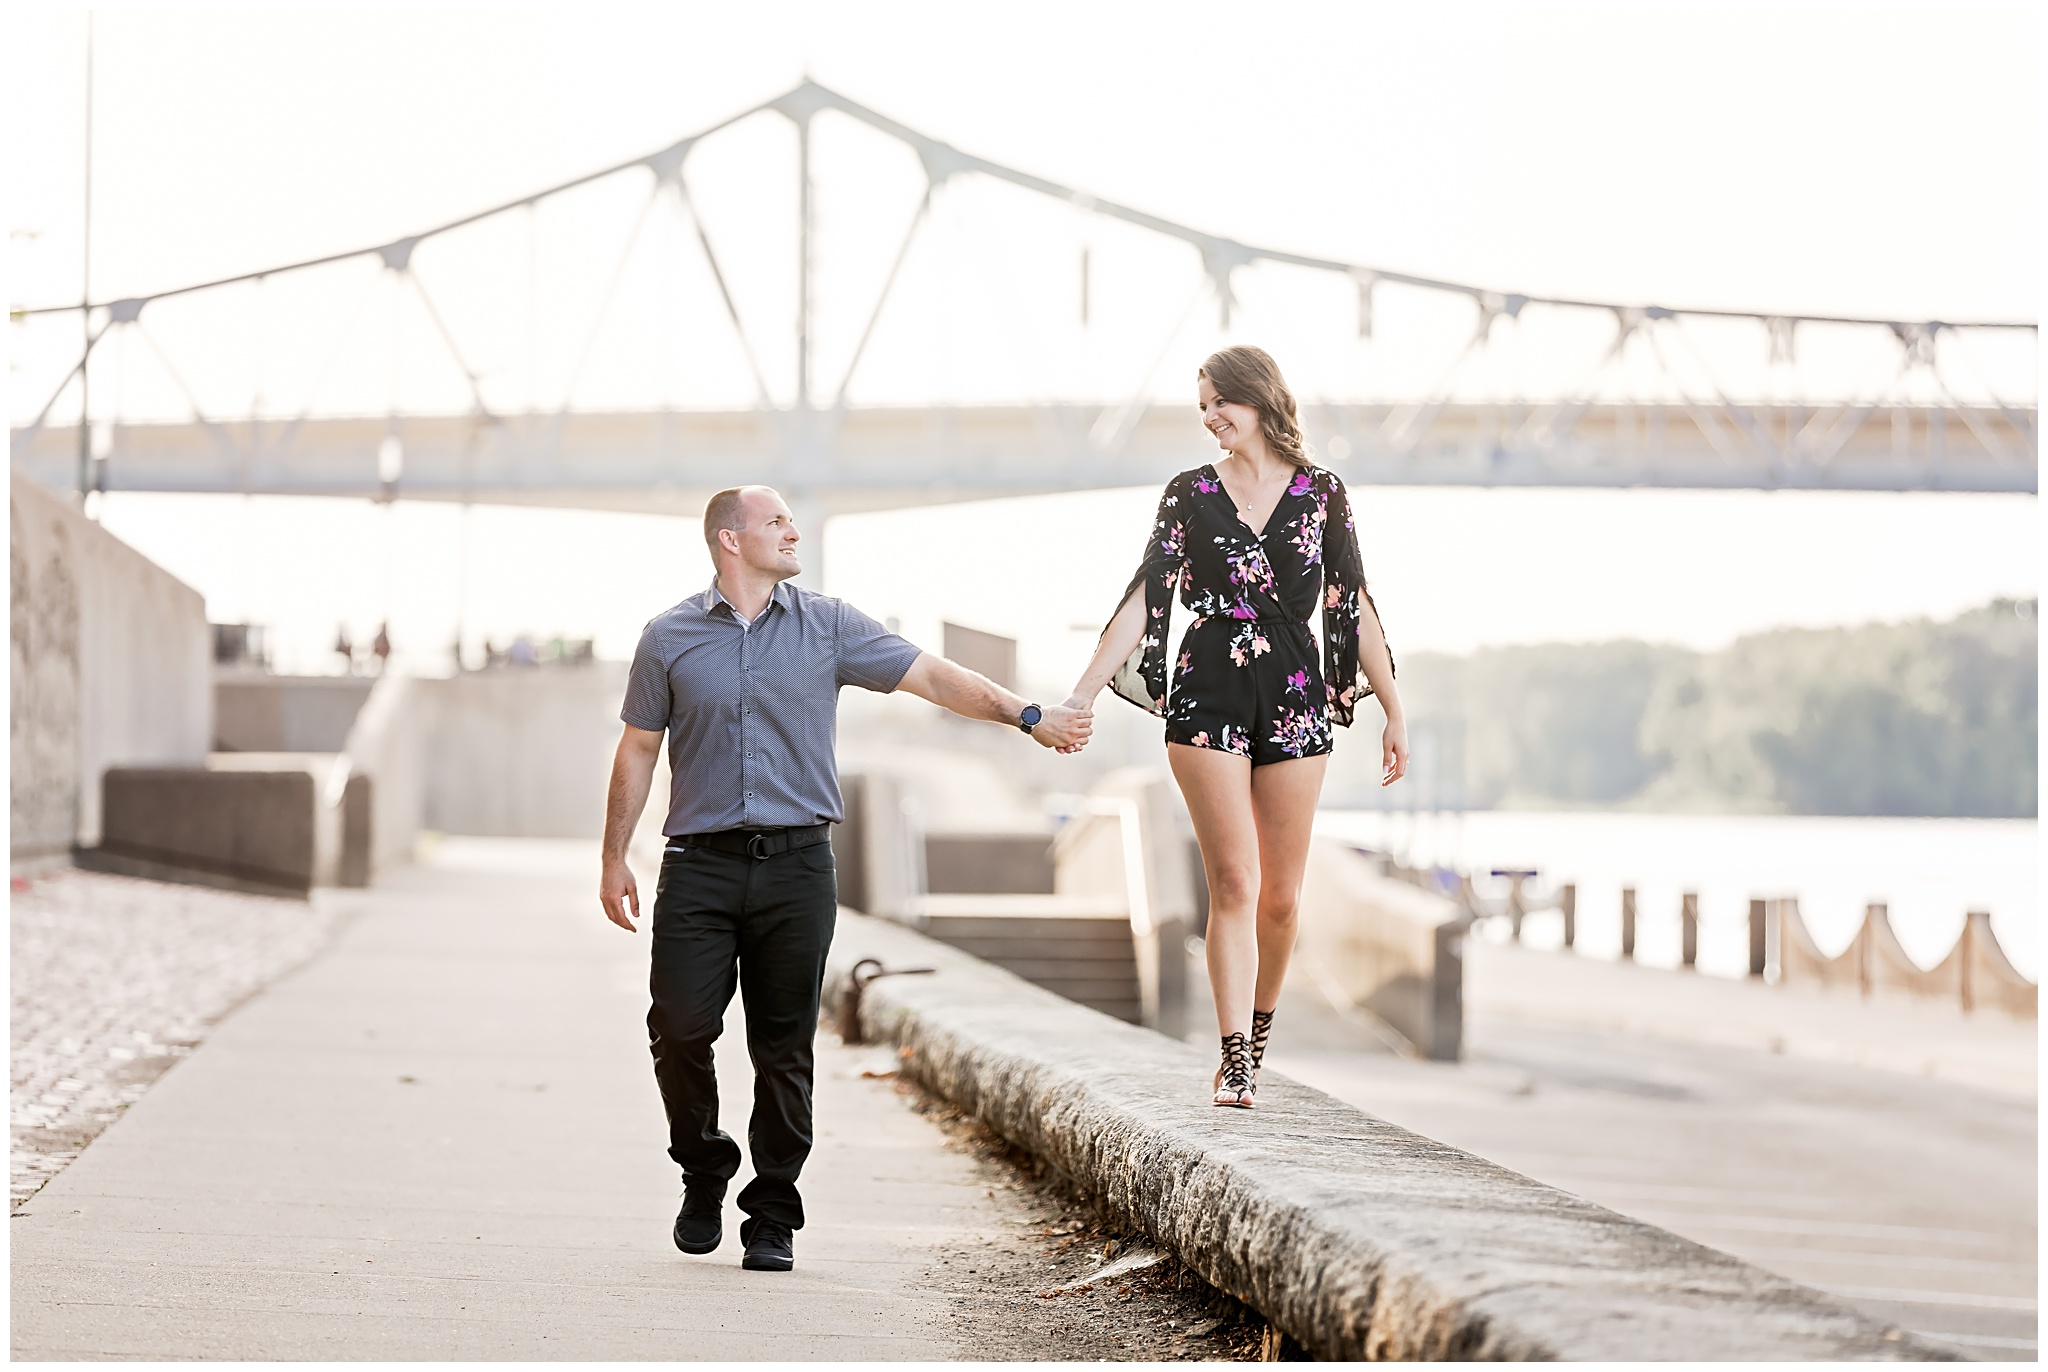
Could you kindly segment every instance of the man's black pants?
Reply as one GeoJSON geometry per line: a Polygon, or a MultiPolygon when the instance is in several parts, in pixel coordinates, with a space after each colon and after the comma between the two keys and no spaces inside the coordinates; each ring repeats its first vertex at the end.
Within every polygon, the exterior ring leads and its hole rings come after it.
{"type": "Polygon", "coordinates": [[[650,1043],[670,1130],[670,1154],[692,1184],[712,1183],[721,1192],[740,1167],[740,1148],[719,1126],[713,1047],[736,987],[742,995],[749,1052],[756,1074],[748,1141],[756,1174],[736,1202],[749,1215],[799,1229],[805,1220],[796,1181],[812,1145],[813,1062],[822,980],[836,917],[836,885],[831,845],[821,843],[760,858],[699,847],[666,849],[653,910],[650,1043]]]}

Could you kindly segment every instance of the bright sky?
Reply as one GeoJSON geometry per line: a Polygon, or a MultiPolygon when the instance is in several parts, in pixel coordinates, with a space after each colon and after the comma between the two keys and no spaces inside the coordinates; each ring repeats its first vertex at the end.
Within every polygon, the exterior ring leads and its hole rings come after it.
{"type": "MultiPolygon", "coordinates": [[[[1744,308],[2029,319],[2038,309],[2038,35],[2033,11],[1838,7],[1746,11],[1353,5],[1187,6],[756,5],[540,13],[101,12],[97,25],[94,294],[138,292],[381,240],[655,148],[784,89],[802,72],[963,148],[1247,241],[1518,289],[1744,308]]],[[[2035,501],[2002,497],[1419,491],[1370,493],[1367,561],[1399,648],[1635,635],[1709,646],[1756,627],[1940,614],[2037,587],[2035,501]]],[[[363,638],[388,616],[401,647],[430,666],[453,632],[596,634],[608,656],[627,652],[639,622],[705,580],[701,546],[688,523],[647,517],[477,509],[450,508],[119,495],[104,505],[108,525],[205,591],[215,617],[272,623],[291,665],[314,666],[342,618],[363,638]]],[[[1154,495],[1131,491],[840,519],[831,528],[829,586],[925,635],[943,615],[1024,637],[1026,671],[1063,679],[1126,575],[1154,495]]],[[[36,136],[8,139],[10,302],[57,303],[78,293],[81,15],[39,10],[11,18],[7,118],[36,136]]],[[[1358,366],[1399,376],[1402,357],[1299,346],[1289,366],[1304,393],[1342,388],[1358,366]]],[[[820,186],[853,251],[894,241],[883,213],[870,234],[852,208],[895,184],[879,160],[861,181],[820,186]]],[[[736,142],[724,165],[705,164],[707,220],[719,175],[738,204],[753,145],[736,142]]],[[[1097,377],[1081,361],[1066,376],[1080,389],[1118,395],[1133,383],[1123,359],[1097,377]]],[[[882,389],[925,381],[915,350],[899,350],[882,389]]],[[[224,375],[250,358],[244,341],[198,350],[224,375]]],[[[1178,377],[1207,346],[1191,334],[1168,367],[1178,377]]],[[[744,259],[745,223],[722,228],[744,259]]]]}

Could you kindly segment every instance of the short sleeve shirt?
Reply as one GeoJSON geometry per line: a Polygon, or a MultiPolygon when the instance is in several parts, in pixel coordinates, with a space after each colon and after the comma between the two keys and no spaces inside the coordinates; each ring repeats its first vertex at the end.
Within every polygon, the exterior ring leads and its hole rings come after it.
{"type": "Polygon", "coordinates": [[[836,766],[836,710],[838,689],[849,684],[885,694],[895,689],[922,651],[848,603],[785,583],[778,584],[760,617],[748,625],[713,585],[653,619],[644,628],[630,672],[621,720],[638,729],[666,732],[673,787],[664,832],[669,835],[843,822],[836,766]]]}

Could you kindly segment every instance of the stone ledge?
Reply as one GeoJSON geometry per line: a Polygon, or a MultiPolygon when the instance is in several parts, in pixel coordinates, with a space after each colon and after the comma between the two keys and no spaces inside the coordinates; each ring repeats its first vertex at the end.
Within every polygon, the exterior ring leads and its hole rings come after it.
{"type": "Polygon", "coordinates": [[[1017,1144],[1050,1162],[1172,1251],[1202,1278],[1250,1304],[1320,1357],[1337,1359],[1642,1360],[1951,1360],[1950,1355],[1807,1287],[1386,1123],[1274,1072],[1266,1075],[1257,1112],[1218,1110],[1208,1104],[1209,1054],[1086,1009],[901,926],[842,911],[828,971],[827,1000],[837,1003],[854,962],[872,956],[889,968],[937,967],[939,975],[883,978],[865,988],[860,1019],[867,1038],[901,1046],[907,1071],[1017,1144]]]}

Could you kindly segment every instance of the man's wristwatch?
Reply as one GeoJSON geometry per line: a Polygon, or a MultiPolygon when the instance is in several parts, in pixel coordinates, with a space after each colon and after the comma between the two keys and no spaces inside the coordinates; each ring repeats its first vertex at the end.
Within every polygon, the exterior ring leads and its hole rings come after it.
{"type": "Polygon", "coordinates": [[[1028,736],[1042,720],[1043,712],[1037,704],[1033,703],[1025,706],[1021,713],[1018,725],[1019,729],[1028,736]]]}

